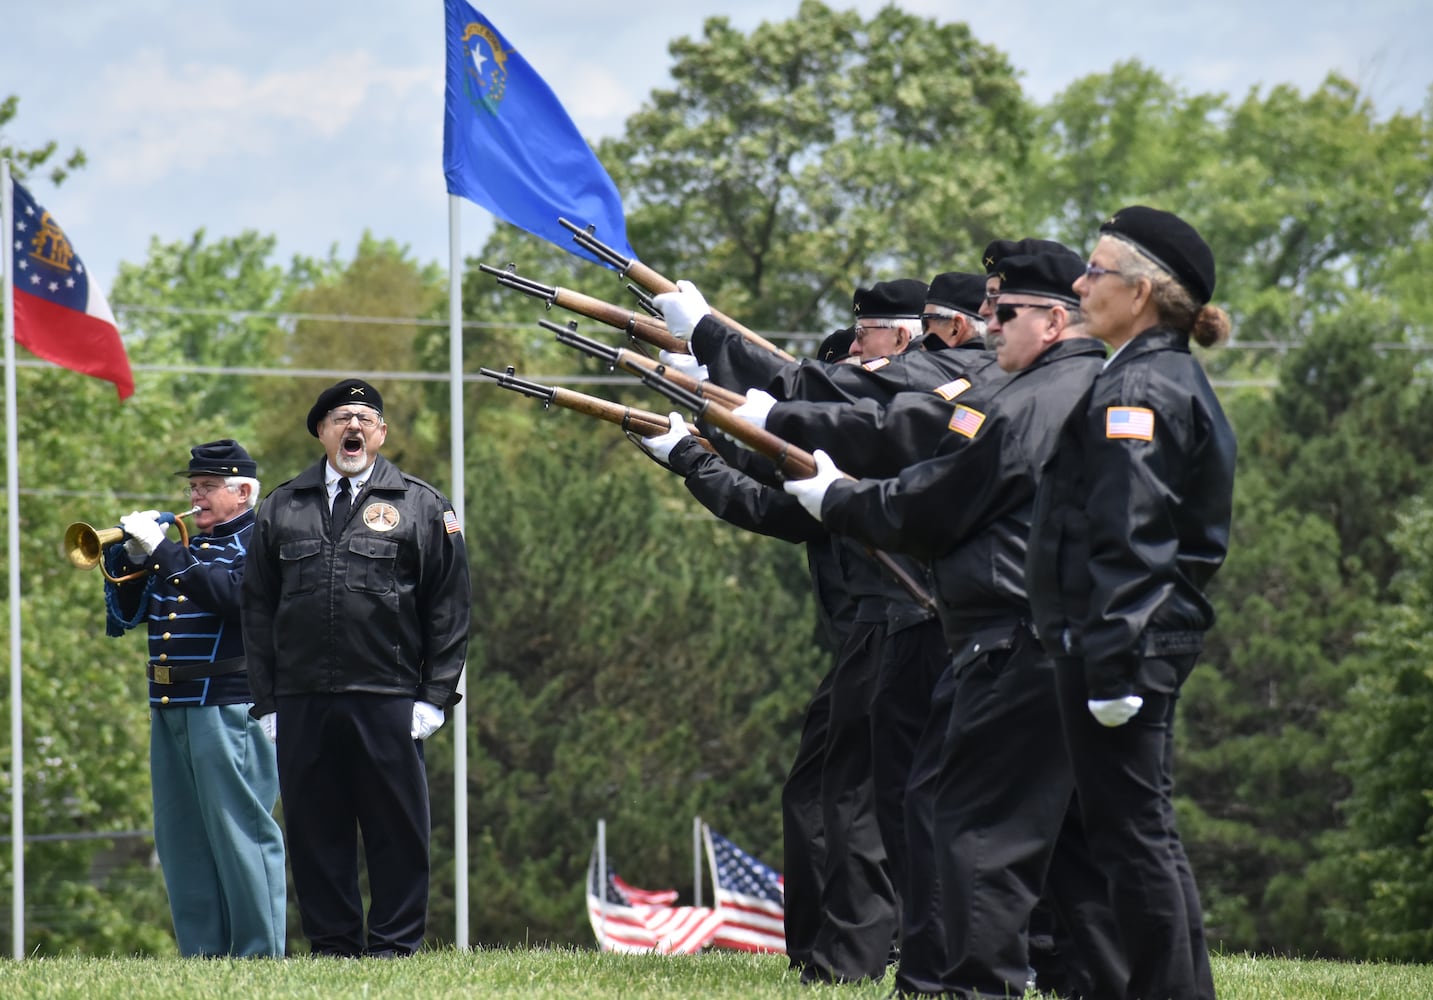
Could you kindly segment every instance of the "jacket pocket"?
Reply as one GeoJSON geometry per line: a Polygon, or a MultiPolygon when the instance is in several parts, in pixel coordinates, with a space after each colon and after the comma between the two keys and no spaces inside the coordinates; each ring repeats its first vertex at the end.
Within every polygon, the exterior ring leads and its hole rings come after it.
{"type": "Polygon", "coordinates": [[[362,593],[383,594],[391,592],[395,587],[396,570],[399,547],[396,540],[379,537],[367,533],[353,536],[349,544],[349,557],[347,561],[347,585],[349,590],[362,593]]]}
{"type": "Polygon", "coordinates": [[[294,595],[311,591],[317,588],[320,576],[320,556],[323,540],[314,538],[288,540],[281,543],[279,553],[283,594],[294,595]]]}

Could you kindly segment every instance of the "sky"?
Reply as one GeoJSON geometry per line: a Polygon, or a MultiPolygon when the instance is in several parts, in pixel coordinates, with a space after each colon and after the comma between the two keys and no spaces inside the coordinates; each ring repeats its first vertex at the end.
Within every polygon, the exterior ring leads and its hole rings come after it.
{"type": "MultiPolygon", "coordinates": [[[[277,237],[280,263],[297,254],[351,258],[364,231],[406,246],[415,260],[447,265],[448,211],[441,161],[444,77],[442,0],[349,0],[340,4],[285,0],[5,0],[0,37],[0,97],[18,95],[19,113],[4,130],[5,143],[26,150],[55,139],[62,155],[81,147],[90,162],[57,189],[42,173],[31,176],[31,192],[59,221],[92,274],[107,289],[122,262],[143,263],[152,239],[181,242],[202,228],[210,241],[251,229],[277,237]]],[[[1383,115],[1423,108],[1433,81],[1433,5],[1423,0],[1144,0],[979,0],[901,0],[902,10],[943,22],[966,21],[977,39],[1005,51],[1030,98],[1046,102],[1075,80],[1135,57],[1187,91],[1244,94],[1286,83],[1308,93],[1334,70],[1355,81],[1383,115]]],[[[722,15],[741,31],[796,15],[800,0],[478,0],[475,5],[544,78],[589,140],[621,134],[625,120],[670,81],[668,44],[681,36],[700,38],[705,19],[722,15]]],[[[476,256],[494,223],[486,211],[465,202],[460,212],[462,253],[476,256]]],[[[828,5],[872,16],[883,4],[869,0],[828,0],[828,5]]]]}

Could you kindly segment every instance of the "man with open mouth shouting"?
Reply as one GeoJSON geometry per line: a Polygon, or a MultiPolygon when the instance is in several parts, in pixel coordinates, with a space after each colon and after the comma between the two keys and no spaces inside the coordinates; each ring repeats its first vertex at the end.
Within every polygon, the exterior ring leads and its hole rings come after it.
{"type": "Polygon", "coordinates": [[[429,888],[429,806],[422,743],[442,726],[446,710],[456,704],[468,636],[470,587],[460,523],[449,501],[432,486],[403,472],[378,454],[388,435],[381,394],[362,379],[348,378],[324,390],[308,414],[307,428],[323,444],[326,456],[272,493],[259,508],[244,591],[243,616],[255,704],[252,712],[275,742],[294,881],[303,929],[315,955],[398,957],[413,953],[423,943],[429,888]],[[357,839],[361,831],[371,890],[366,933],[358,878],[357,839]]]}

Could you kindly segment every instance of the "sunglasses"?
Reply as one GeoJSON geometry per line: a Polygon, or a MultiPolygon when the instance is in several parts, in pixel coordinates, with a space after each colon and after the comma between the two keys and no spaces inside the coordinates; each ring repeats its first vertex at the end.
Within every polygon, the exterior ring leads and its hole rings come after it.
{"type": "Polygon", "coordinates": [[[994,309],[994,314],[997,320],[1003,325],[1011,322],[1017,318],[1020,309],[1038,309],[1049,310],[1055,308],[1054,304],[1008,303],[998,303],[994,309]]]}

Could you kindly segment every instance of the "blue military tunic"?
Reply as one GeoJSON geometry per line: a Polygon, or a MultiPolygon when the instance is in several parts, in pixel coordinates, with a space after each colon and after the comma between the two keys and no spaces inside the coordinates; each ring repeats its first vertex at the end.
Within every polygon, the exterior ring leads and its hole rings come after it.
{"type": "MultiPolygon", "coordinates": [[[[144,566],[155,573],[148,595],[147,622],[149,634],[149,700],[153,706],[203,706],[252,703],[247,674],[241,670],[216,676],[182,679],[186,674],[206,672],[203,666],[244,657],[239,608],[244,559],[255,521],[253,510],[247,510],[226,523],[215,526],[211,534],[194,534],[187,549],[177,544],[161,544],[144,566]]],[[[144,584],[143,580],[121,585],[121,607],[130,612],[144,584]]]]}

